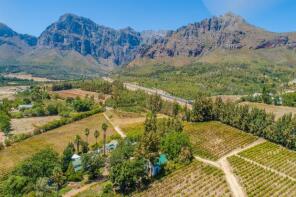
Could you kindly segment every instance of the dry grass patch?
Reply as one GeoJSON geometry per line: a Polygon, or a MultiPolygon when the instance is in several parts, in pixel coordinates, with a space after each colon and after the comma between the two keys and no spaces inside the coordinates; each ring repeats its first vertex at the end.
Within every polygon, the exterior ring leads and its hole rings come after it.
{"type": "Polygon", "coordinates": [[[278,119],[284,115],[285,114],[292,113],[294,116],[296,113],[296,109],[295,107],[281,106],[270,105],[262,103],[246,102],[242,102],[241,105],[249,105],[251,107],[255,107],[264,110],[268,113],[272,113],[274,114],[276,119],[278,119]]]}
{"type": "Polygon", "coordinates": [[[195,123],[185,123],[184,130],[189,136],[193,147],[193,153],[206,158],[216,160],[220,158],[235,149],[243,147],[255,141],[257,137],[246,133],[238,129],[231,127],[219,122],[211,121],[213,122],[195,123]]]}
{"type": "Polygon", "coordinates": [[[56,91],[53,93],[55,93],[60,96],[60,97],[65,99],[68,98],[75,98],[77,97],[82,98],[91,97],[93,96],[95,100],[95,101],[100,102],[98,101],[103,101],[109,97],[106,95],[101,94],[96,92],[87,91],[79,89],[71,89],[69,90],[56,91]]]}
{"type": "MultiPolygon", "coordinates": [[[[5,149],[0,151],[0,178],[14,168],[18,163],[31,156],[35,153],[47,147],[51,147],[58,152],[61,153],[69,142],[74,140],[75,136],[79,135],[85,140],[86,138],[84,134],[85,128],[89,128],[91,132],[89,136],[89,143],[94,145],[95,139],[93,133],[95,129],[99,129],[100,133],[100,140],[102,140],[103,134],[102,136],[101,125],[104,122],[109,123],[104,118],[103,114],[97,114],[95,115],[81,120],[61,127],[36,136],[30,138],[21,142],[15,144],[5,149]]],[[[107,132],[107,137],[116,134],[116,133],[110,125],[107,132]]]]}
{"type": "Polygon", "coordinates": [[[220,170],[203,163],[195,161],[193,163],[178,170],[160,180],[154,183],[145,191],[134,196],[138,196],[148,196],[146,197],[155,196],[163,197],[170,196],[217,196],[215,197],[221,196],[225,197],[227,196],[231,196],[231,193],[226,182],[223,172],[220,170]]]}
{"type": "Polygon", "coordinates": [[[60,119],[60,116],[47,116],[43,117],[34,117],[28,118],[12,119],[11,121],[11,125],[12,131],[10,132],[14,134],[27,133],[31,133],[35,130],[34,129],[46,124],[47,123],[56,120],[60,119]]]}
{"type": "Polygon", "coordinates": [[[14,96],[18,91],[22,91],[26,89],[28,87],[26,86],[2,86],[4,87],[0,87],[0,100],[7,98],[8,99],[12,99],[16,98],[14,96]]]}

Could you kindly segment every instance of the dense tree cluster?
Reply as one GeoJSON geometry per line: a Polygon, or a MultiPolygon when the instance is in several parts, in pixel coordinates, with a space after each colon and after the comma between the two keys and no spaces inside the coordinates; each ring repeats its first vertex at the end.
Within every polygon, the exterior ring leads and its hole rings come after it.
{"type": "Polygon", "coordinates": [[[65,90],[72,89],[73,87],[72,83],[68,82],[63,82],[65,83],[57,83],[52,85],[52,91],[56,91],[65,90]]]}
{"type": "Polygon", "coordinates": [[[47,196],[55,194],[57,189],[64,183],[64,177],[61,173],[59,158],[58,154],[50,149],[45,149],[34,155],[33,157],[26,160],[19,165],[3,183],[3,192],[5,196],[11,196],[20,197],[30,193],[42,193],[42,196],[47,196]]]}
{"type": "Polygon", "coordinates": [[[193,108],[190,115],[190,120],[194,122],[202,121],[217,120],[229,125],[240,129],[244,131],[255,135],[261,137],[263,137],[271,141],[282,145],[291,149],[296,150],[296,131],[296,117],[292,117],[291,114],[283,116],[283,117],[276,121],[273,115],[266,112],[257,108],[252,108],[248,106],[244,105],[239,105],[230,102],[224,103],[220,97],[215,102],[211,99],[203,97],[199,97],[193,104],[193,108]]]}

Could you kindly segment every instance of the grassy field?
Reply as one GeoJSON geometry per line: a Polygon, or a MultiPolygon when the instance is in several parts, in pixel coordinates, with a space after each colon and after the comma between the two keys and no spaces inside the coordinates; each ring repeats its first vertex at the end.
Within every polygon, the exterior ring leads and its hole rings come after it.
{"type": "MultiPolygon", "coordinates": [[[[90,145],[95,143],[95,139],[93,134],[95,129],[98,129],[100,132],[100,141],[103,136],[100,128],[102,123],[107,122],[103,116],[103,114],[97,114],[95,115],[81,120],[61,127],[33,137],[23,141],[15,144],[5,149],[0,151],[0,178],[7,174],[14,167],[20,162],[46,147],[51,147],[58,152],[61,153],[69,142],[74,140],[75,136],[79,134],[85,141],[86,138],[84,132],[85,127],[90,129],[89,141],[90,145]]],[[[107,136],[115,135],[115,132],[111,126],[109,125],[107,136]]]]}
{"type": "Polygon", "coordinates": [[[266,142],[264,143],[256,146],[252,148],[242,152],[239,155],[245,158],[249,159],[267,167],[274,169],[280,172],[296,179],[296,152],[287,149],[278,145],[274,144],[270,142],[266,142]]]}
{"type": "Polygon", "coordinates": [[[127,125],[139,123],[143,123],[145,121],[146,115],[145,113],[140,113],[128,112],[117,110],[108,110],[106,113],[109,118],[117,125],[121,127],[125,127],[127,125]]]}
{"type": "Polygon", "coordinates": [[[185,132],[189,135],[191,142],[193,146],[193,150],[194,154],[210,159],[216,160],[233,150],[247,145],[256,140],[257,138],[253,136],[241,131],[237,129],[226,125],[219,122],[206,122],[202,123],[186,123],[184,129],[185,132]]]}
{"type": "Polygon", "coordinates": [[[44,125],[49,122],[60,119],[60,116],[47,116],[43,117],[37,117],[25,118],[15,119],[11,119],[11,133],[15,134],[26,133],[31,133],[35,130],[34,129],[40,126],[44,125]]]}
{"type": "Polygon", "coordinates": [[[281,117],[285,114],[292,113],[294,116],[296,113],[296,108],[294,107],[280,106],[270,105],[262,103],[244,102],[243,102],[239,104],[241,104],[242,105],[248,105],[252,107],[256,107],[257,108],[262,109],[269,113],[273,113],[274,114],[276,119],[280,118],[281,117]]]}
{"type": "Polygon", "coordinates": [[[279,196],[277,197],[284,196],[286,197],[291,196],[296,196],[296,182],[286,177],[278,175],[278,174],[271,171],[267,169],[254,164],[243,159],[237,156],[233,156],[228,159],[233,169],[235,174],[238,176],[241,183],[245,189],[248,196],[257,197],[262,197],[279,196]]]}
{"type": "Polygon", "coordinates": [[[155,196],[189,196],[216,196],[214,197],[222,196],[224,197],[232,195],[225,180],[223,172],[215,168],[197,161],[194,161],[193,163],[178,170],[158,181],[152,184],[148,189],[141,193],[134,195],[137,196],[148,196],[146,197],[155,196]]]}

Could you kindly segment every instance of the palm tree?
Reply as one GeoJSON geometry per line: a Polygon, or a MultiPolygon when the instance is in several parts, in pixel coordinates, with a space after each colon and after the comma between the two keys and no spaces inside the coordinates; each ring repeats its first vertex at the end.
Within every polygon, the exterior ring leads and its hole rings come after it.
{"type": "Polygon", "coordinates": [[[104,156],[106,153],[106,132],[108,127],[109,126],[105,123],[102,124],[102,129],[104,132],[103,140],[104,142],[104,156]]]}
{"type": "Polygon", "coordinates": [[[90,133],[90,131],[87,127],[84,132],[85,135],[87,139],[86,140],[88,144],[88,137],[90,133]]]}
{"type": "Polygon", "coordinates": [[[96,130],[95,129],[94,136],[96,139],[96,146],[98,144],[97,141],[97,140],[99,136],[99,132],[100,131],[96,130]]]}
{"type": "Polygon", "coordinates": [[[77,153],[79,153],[79,148],[81,140],[81,137],[78,135],[76,135],[74,142],[76,144],[77,148],[77,153]]]}

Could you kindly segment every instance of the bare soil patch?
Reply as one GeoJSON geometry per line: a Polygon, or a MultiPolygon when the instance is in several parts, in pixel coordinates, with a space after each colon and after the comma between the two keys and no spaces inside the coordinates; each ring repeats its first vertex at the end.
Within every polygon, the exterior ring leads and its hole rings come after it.
{"type": "Polygon", "coordinates": [[[11,121],[12,134],[28,133],[32,133],[34,130],[36,128],[46,124],[47,123],[55,120],[60,119],[60,116],[47,116],[43,117],[33,117],[29,118],[13,119],[11,121]]]}
{"type": "Polygon", "coordinates": [[[32,80],[38,82],[46,82],[55,81],[57,80],[53,80],[45,78],[39,77],[35,77],[30,74],[16,73],[8,73],[10,74],[6,74],[3,76],[10,78],[15,78],[19,79],[32,80]]]}
{"type": "Polygon", "coordinates": [[[17,92],[25,90],[28,86],[2,86],[4,87],[0,87],[0,100],[1,100],[5,98],[10,99],[14,99],[14,96],[17,92]]]}
{"type": "Polygon", "coordinates": [[[87,91],[79,89],[71,89],[69,90],[55,91],[54,93],[58,94],[61,98],[75,98],[77,97],[82,98],[91,97],[93,96],[96,102],[100,102],[100,101],[104,102],[108,97],[110,97],[109,95],[105,95],[95,92],[87,91]]]}

